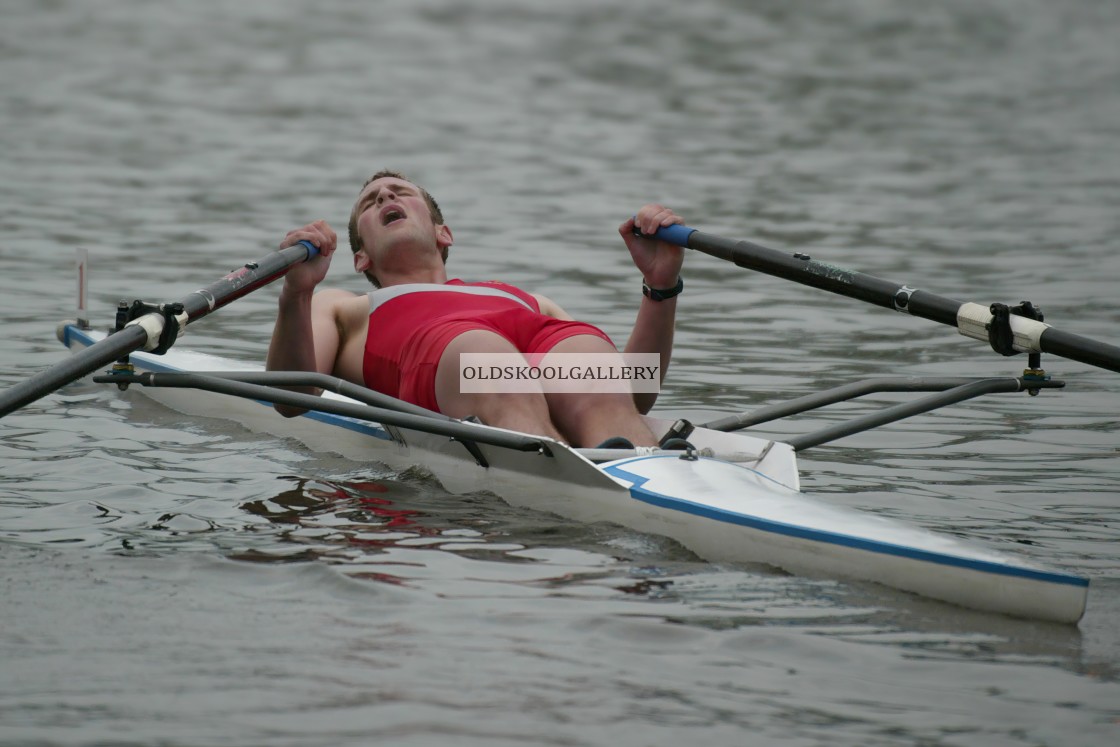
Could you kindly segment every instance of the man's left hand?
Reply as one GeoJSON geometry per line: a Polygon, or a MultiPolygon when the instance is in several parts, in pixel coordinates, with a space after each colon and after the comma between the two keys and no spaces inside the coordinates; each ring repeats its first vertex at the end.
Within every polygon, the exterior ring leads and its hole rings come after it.
{"type": "Polygon", "coordinates": [[[636,229],[645,235],[652,235],[660,228],[685,222],[670,209],[658,204],[647,204],[640,209],[635,217],[629,219],[619,226],[619,230],[636,266],[642,274],[645,282],[649,287],[660,289],[672,288],[677,284],[683,262],[684,249],[677,245],[635,235],[636,229]]]}

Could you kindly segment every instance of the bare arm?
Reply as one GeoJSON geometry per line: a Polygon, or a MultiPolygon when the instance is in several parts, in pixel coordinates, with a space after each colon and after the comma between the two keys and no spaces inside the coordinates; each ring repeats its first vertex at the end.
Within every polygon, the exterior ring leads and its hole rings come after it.
{"type": "MultiPolygon", "coordinates": [[[[669,209],[657,204],[644,205],[635,218],[629,219],[619,227],[619,231],[631,254],[637,268],[642,272],[643,280],[648,287],[661,290],[671,289],[677,285],[683,261],[683,248],[671,244],[635,236],[634,231],[636,227],[644,234],[653,234],[660,227],[683,223],[682,219],[669,209]]],[[[628,353],[659,353],[661,382],[664,383],[672,355],[677,297],[657,301],[643,295],[634,327],[624,351],[628,353]]],[[[649,413],[656,401],[657,393],[635,393],[634,398],[639,413],[649,413]]]]}
{"type": "MultiPolygon", "coordinates": [[[[313,290],[325,276],[336,245],[336,235],[325,222],[320,221],[290,232],[281,243],[281,248],[292,245],[301,240],[309,240],[319,248],[321,255],[289,271],[280,294],[278,314],[267,356],[267,370],[331,372],[340,344],[340,337],[336,311],[340,291],[326,291],[316,295],[313,290]]],[[[287,418],[301,414],[306,410],[278,404],[275,409],[287,418]]],[[[296,390],[319,395],[321,390],[308,387],[296,390]]]]}
{"type": "MultiPolygon", "coordinates": [[[[634,229],[639,228],[643,233],[652,234],[660,227],[681,223],[682,219],[670,210],[660,205],[651,204],[643,207],[635,218],[622,223],[619,230],[647,286],[661,290],[673,288],[678,282],[683,261],[683,249],[671,244],[635,236],[634,229]]],[[[658,353],[661,379],[663,384],[670,363],[673,345],[677,301],[676,297],[658,301],[643,296],[633,330],[625,348],[624,353],[658,353]]],[[[573,320],[572,316],[553,301],[542,295],[534,294],[542,313],[563,320],[573,320]]],[[[648,413],[656,403],[657,393],[634,393],[634,402],[640,413],[648,413]]]]}
{"type": "MultiPolygon", "coordinates": [[[[660,381],[664,384],[671,359],[674,337],[676,297],[659,302],[643,297],[633,329],[625,348],[624,353],[659,353],[660,381]]],[[[648,413],[656,403],[657,393],[635,393],[634,398],[637,409],[644,414],[648,413]]]]}
{"type": "Polygon", "coordinates": [[[543,295],[534,293],[533,296],[539,304],[541,313],[554,318],[566,321],[571,321],[575,319],[555,302],[543,295]]]}

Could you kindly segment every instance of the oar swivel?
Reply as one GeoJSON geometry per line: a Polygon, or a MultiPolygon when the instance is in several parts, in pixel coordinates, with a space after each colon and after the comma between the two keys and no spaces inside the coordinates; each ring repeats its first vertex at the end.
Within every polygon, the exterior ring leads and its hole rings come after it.
{"type": "Polygon", "coordinates": [[[1015,314],[1001,315],[998,320],[991,307],[972,302],[967,302],[962,304],[957,313],[957,328],[961,334],[974,339],[992,343],[993,349],[1005,355],[1010,355],[1016,352],[1037,353],[1042,352],[1041,335],[1051,326],[1040,321],[1015,314]],[[1009,329],[1008,338],[1001,344],[993,340],[993,329],[1009,329]]]}
{"type": "Polygon", "coordinates": [[[146,335],[146,341],[142,349],[146,352],[162,355],[169,350],[189,321],[182,303],[152,305],[136,299],[130,306],[122,301],[123,319],[127,319],[123,327],[135,326],[143,329],[146,335]]]}

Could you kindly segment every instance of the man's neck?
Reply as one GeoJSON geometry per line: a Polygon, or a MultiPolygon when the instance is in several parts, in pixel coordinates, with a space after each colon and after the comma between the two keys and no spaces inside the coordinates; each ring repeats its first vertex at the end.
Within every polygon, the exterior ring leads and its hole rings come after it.
{"type": "Polygon", "coordinates": [[[437,268],[419,268],[407,272],[393,273],[379,273],[378,278],[382,287],[415,283],[427,283],[442,284],[447,282],[447,275],[444,267],[441,265],[437,268]]]}

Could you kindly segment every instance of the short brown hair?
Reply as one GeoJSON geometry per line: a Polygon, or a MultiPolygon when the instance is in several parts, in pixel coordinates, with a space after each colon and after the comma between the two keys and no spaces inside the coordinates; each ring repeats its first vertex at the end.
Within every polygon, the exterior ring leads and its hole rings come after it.
{"type": "MultiPolygon", "coordinates": [[[[356,201],[351,211],[348,227],[349,241],[352,253],[356,254],[364,248],[357,226],[358,216],[357,212],[358,202],[356,201]]],[[[438,204],[426,189],[416,185],[427,204],[433,224],[440,225],[444,223],[442,212],[438,204]]],[[[395,178],[415,184],[412,180],[397,171],[384,169],[377,172],[366,180],[359,191],[359,196],[370,183],[383,178],[395,178]]],[[[374,286],[381,287],[379,281],[373,273],[367,270],[364,274],[374,286]]],[[[448,254],[447,248],[442,248],[441,253],[444,262],[446,263],[448,254]]]]}

